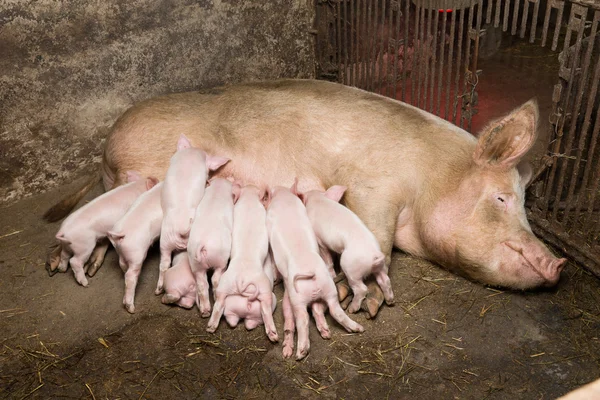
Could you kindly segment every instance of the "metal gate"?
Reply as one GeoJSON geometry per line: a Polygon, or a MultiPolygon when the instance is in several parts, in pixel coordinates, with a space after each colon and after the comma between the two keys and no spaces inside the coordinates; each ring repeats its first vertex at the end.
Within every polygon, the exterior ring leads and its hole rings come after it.
{"type": "Polygon", "coordinates": [[[401,100],[437,115],[470,131],[472,117],[476,112],[479,72],[477,68],[479,45],[488,27],[494,27],[556,50],[562,41],[562,51],[558,56],[561,64],[558,82],[554,89],[549,150],[536,172],[528,196],[535,199],[528,212],[536,233],[600,276],[600,144],[598,140],[600,128],[600,89],[600,35],[597,28],[600,18],[600,3],[593,0],[317,0],[317,43],[318,76],[401,100]]]}

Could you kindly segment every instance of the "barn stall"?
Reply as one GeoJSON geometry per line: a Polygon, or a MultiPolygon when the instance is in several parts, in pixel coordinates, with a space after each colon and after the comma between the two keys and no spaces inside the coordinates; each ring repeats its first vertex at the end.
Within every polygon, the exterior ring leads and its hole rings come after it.
{"type": "MultiPolygon", "coordinates": [[[[2,4],[0,138],[1,247],[0,268],[2,336],[0,392],[5,398],[162,398],[313,397],[352,398],[555,398],[599,376],[598,206],[597,138],[600,127],[598,108],[600,72],[597,4],[589,1],[444,1],[424,0],[379,1],[240,2],[19,2],[2,4]],[[76,284],[71,271],[49,278],[44,268],[48,245],[52,245],[59,223],[47,224],[40,217],[48,207],[79,187],[98,167],[106,134],[117,117],[135,102],[164,93],[204,89],[215,85],[283,77],[327,79],[402,100],[440,116],[475,134],[487,123],[535,96],[540,106],[539,140],[529,156],[536,169],[528,193],[527,210],[535,232],[570,260],[556,288],[523,292],[496,289],[466,280],[424,260],[395,251],[390,272],[397,303],[392,307],[383,306],[376,318],[367,320],[365,312],[353,317],[366,328],[365,334],[349,334],[331,320],[332,340],[322,340],[311,323],[311,353],[301,362],[283,360],[280,345],[269,343],[262,330],[228,329],[223,320],[216,334],[205,333],[206,322],[196,311],[162,305],[152,290],[158,274],[158,250],[148,257],[138,285],[136,314],[129,315],[122,306],[123,275],[113,250],[86,289],[76,284]]],[[[275,287],[278,303],[274,316],[279,331],[283,325],[281,310],[282,287],[275,287]]],[[[103,192],[99,184],[86,200],[103,192]]]]}

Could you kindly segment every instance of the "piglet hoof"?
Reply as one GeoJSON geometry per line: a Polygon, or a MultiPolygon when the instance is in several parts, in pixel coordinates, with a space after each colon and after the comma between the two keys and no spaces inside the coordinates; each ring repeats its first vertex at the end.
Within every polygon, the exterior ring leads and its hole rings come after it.
{"type": "Polygon", "coordinates": [[[309,351],[309,347],[305,347],[307,348],[298,348],[296,355],[296,361],[299,361],[303,359],[307,356],[309,351]]]}
{"type": "Polygon", "coordinates": [[[340,303],[340,305],[345,311],[347,309],[353,298],[353,296],[351,295],[347,297],[340,303]]]}
{"type": "Polygon", "coordinates": [[[331,338],[331,333],[329,329],[322,328],[319,332],[322,338],[327,340],[331,338]]]}
{"type": "Polygon", "coordinates": [[[208,325],[206,329],[207,332],[210,333],[214,333],[217,329],[218,326],[208,325]]]}
{"type": "Polygon", "coordinates": [[[128,313],[133,314],[135,313],[135,308],[134,304],[124,304],[125,307],[128,313]]]}
{"type": "Polygon", "coordinates": [[[163,293],[164,292],[164,288],[161,286],[157,286],[157,288],[155,290],[155,295],[159,295],[163,293]]]}
{"type": "Polygon", "coordinates": [[[348,306],[347,310],[348,312],[353,314],[359,311],[360,310],[362,301],[360,302],[358,302],[352,301],[350,305],[348,306]]]}
{"type": "Polygon", "coordinates": [[[277,332],[271,331],[267,333],[267,335],[269,339],[272,343],[277,343],[279,341],[277,332]]]}
{"type": "Polygon", "coordinates": [[[283,350],[282,352],[283,358],[287,358],[286,359],[291,357],[293,353],[293,346],[289,346],[285,345],[283,346],[283,350]]]}
{"type": "Polygon", "coordinates": [[[210,310],[204,310],[200,312],[202,318],[207,318],[211,316],[211,314],[210,310]]]}
{"type": "Polygon", "coordinates": [[[77,279],[77,282],[82,286],[87,288],[89,285],[88,280],[84,277],[82,278],[77,279]]]}
{"type": "Polygon", "coordinates": [[[350,288],[346,280],[343,281],[336,283],[336,287],[338,292],[338,298],[340,302],[341,302],[347,298],[347,297],[350,293],[350,288]]]}

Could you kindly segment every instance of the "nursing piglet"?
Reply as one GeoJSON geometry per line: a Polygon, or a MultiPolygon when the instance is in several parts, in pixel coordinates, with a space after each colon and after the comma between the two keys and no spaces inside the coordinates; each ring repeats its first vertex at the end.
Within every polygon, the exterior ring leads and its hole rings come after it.
{"type": "Polygon", "coordinates": [[[157,295],[163,292],[164,273],[171,266],[171,255],[174,250],[185,250],[196,208],[204,195],[208,172],[216,170],[229,161],[228,158],[209,156],[201,149],[192,147],[185,135],[181,135],[178,141],[177,150],[170,160],[170,164],[165,177],[161,198],[161,202],[164,216],[161,227],[160,246],[160,271],[156,291],[157,295]]]}
{"type": "MultiPolygon", "coordinates": [[[[231,328],[236,327],[241,318],[244,320],[244,325],[247,330],[251,330],[263,324],[260,302],[257,300],[251,300],[247,297],[239,295],[229,295],[225,300],[224,317],[231,328]]],[[[270,282],[274,282],[275,267],[270,253],[266,258],[263,267],[263,271],[269,277],[270,282]]],[[[276,308],[276,296],[272,292],[272,313],[276,308]]]]}
{"type": "Polygon", "coordinates": [[[354,294],[353,299],[348,308],[349,312],[354,313],[358,311],[368,291],[367,287],[362,280],[372,273],[383,292],[385,300],[388,305],[392,304],[394,296],[385,264],[385,256],[381,251],[379,244],[373,234],[359,218],[349,209],[338,203],[346,190],[346,186],[332,186],[324,193],[317,190],[311,191],[298,195],[304,202],[309,219],[316,235],[321,252],[326,262],[332,264],[329,250],[341,255],[340,264],[343,271],[354,294]]]}
{"type": "Polygon", "coordinates": [[[267,336],[273,342],[278,342],[278,336],[272,315],[273,311],[272,274],[270,278],[265,272],[264,266],[268,253],[268,239],[266,225],[266,212],[262,202],[263,194],[257,187],[249,185],[242,188],[238,199],[234,207],[231,258],[228,269],[223,273],[215,292],[215,302],[207,328],[207,332],[215,332],[225,308],[225,301],[228,296],[238,295],[246,298],[250,301],[258,301],[267,336]]]}
{"type": "Polygon", "coordinates": [[[188,309],[192,308],[196,299],[196,282],[190,266],[189,258],[187,252],[183,251],[176,254],[173,258],[173,265],[165,272],[164,285],[165,293],[161,300],[163,304],[175,304],[181,307],[188,309]]]}
{"type": "Polygon", "coordinates": [[[209,297],[209,287],[207,277],[207,272],[210,268],[214,270],[212,277],[213,291],[217,288],[220,279],[227,266],[231,250],[234,203],[240,192],[240,187],[223,178],[217,178],[212,180],[206,189],[205,193],[196,210],[187,246],[191,269],[195,277],[197,288],[196,302],[202,317],[209,317],[211,309],[209,297]]]}
{"type": "Polygon", "coordinates": [[[149,248],[160,235],[163,215],[161,204],[161,192],[164,184],[161,182],[138,198],[128,211],[114,226],[108,233],[109,239],[119,255],[119,264],[125,275],[125,291],[123,303],[128,312],[134,313],[135,309],[134,304],[135,290],[141,269],[149,248]]]}
{"type": "Polygon", "coordinates": [[[283,278],[285,287],[285,293],[283,301],[284,331],[283,356],[287,358],[292,355],[295,325],[298,331],[298,344],[296,357],[299,361],[307,355],[310,347],[309,336],[309,317],[306,306],[311,305],[318,329],[323,338],[329,338],[330,334],[324,315],[324,306],[328,305],[331,316],[350,332],[364,332],[363,327],[348,317],[340,306],[335,285],[327,267],[320,255],[317,241],[305,208],[300,199],[285,187],[275,187],[269,199],[267,213],[267,229],[276,267],[283,278]]]}
{"type": "Polygon", "coordinates": [[[58,268],[59,272],[65,272],[69,264],[73,270],[77,282],[85,287],[89,285],[85,275],[84,264],[90,256],[99,240],[106,238],[108,230],[123,216],[138,197],[158,183],[157,179],[152,177],[141,179],[138,173],[129,171],[127,175],[128,184],[114,189],[98,197],[69,216],[61,225],[56,237],[63,244],[58,268]]]}

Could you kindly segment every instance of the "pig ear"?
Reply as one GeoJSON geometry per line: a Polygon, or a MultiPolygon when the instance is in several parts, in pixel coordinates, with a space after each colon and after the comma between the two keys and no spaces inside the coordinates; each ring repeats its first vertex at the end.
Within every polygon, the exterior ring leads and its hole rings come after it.
{"type": "Polygon", "coordinates": [[[521,186],[524,188],[529,184],[533,176],[533,168],[530,162],[524,160],[520,162],[519,162],[517,166],[517,169],[519,173],[520,177],[521,186]]]}
{"type": "Polygon", "coordinates": [[[209,170],[211,171],[215,171],[225,164],[231,160],[228,158],[217,156],[213,156],[207,155],[206,160],[206,164],[209,170]]]}
{"type": "Polygon", "coordinates": [[[345,186],[336,185],[331,187],[325,192],[325,197],[326,197],[336,202],[339,202],[343,196],[347,189],[347,187],[345,186]]]}
{"type": "Polygon", "coordinates": [[[233,200],[234,204],[236,204],[239,198],[241,191],[241,187],[238,183],[234,183],[232,186],[232,192],[233,200]]]}
{"type": "Polygon", "coordinates": [[[135,182],[142,178],[138,171],[127,171],[126,174],[126,182],[129,183],[135,182]]]}
{"type": "Polygon", "coordinates": [[[146,180],[146,186],[147,190],[149,190],[159,183],[159,180],[155,177],[148,177],[146,180]]]}
{"type": "Polygon", "coordinates": [[[115,242],[117,242],[125,237],[125,235],[124,234],[119,232],[120,233],[110,231],[108,233],[107,231],[107,236],[115,242]]]}
{"type": "Polygon", "coordinates": [[[191,143],[187,137],[183,134],[181,134],[178,141],[177,146],[177,151],[178,151],[192,147],[191,143]]]}
{"type": "Polygon", "coordinates": [[[536,135],[538,116],[538,106],[536,100],[532,99],[518,108],[514,110],[506,116],[492,123],[485,128],[480,135],[478,141],[473,157],[474,161],[480,166],[488,166],[499,167],[503,169],[508,169],[516,166],[519,161],[529,150],[533,145],[536,139],[536,135]]]}

